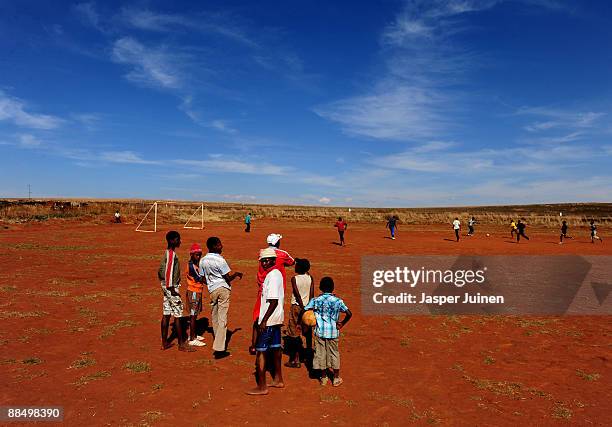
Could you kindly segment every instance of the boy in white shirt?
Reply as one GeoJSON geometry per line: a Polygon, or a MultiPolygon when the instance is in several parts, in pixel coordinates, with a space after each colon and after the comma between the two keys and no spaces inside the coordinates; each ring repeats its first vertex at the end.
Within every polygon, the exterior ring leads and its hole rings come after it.
{"type": "Polygon", "coordinates": [[[274,365],[274,378],[269,387],[284,388],[281,361],[282,357],[281,336],[281,327],[284,322],[284,287],[282,273],[275,267],[276,253],[274,249],[269,247],[260,251],[259,261],[267,273],[262,286],[260,309],[258,320],[259,333],[255,347],[256,351],[256,375],[257,387],[246,393],[252,395],[263,395],[268,394],[268,386],[266,382],[266,362],[274,365]]]}
{"type": "Polygon", "coordinates": [[[201,259],[199,265],[201,273],[205,278],[210,296],[211,306],[211,314],[214,338],[213,347],[214,355],[215,359],[220,359],[230,355],[226,348],[227,328],[227,323],[231,291],[231,282],[237,278],[241,279],[244,275],[240,272],[232,272],[228,264],[221,254],[223,247],[221,240],[217,237],[209,237],[206,243],[209,252],[201,259]]]}
{"type": "Polygon", "coordinates": [[[456,240],[458,243],[460,236],[460,224],[461,224],[458,218],[459,217],[456,217],[452,224],[453,225],[454,233],[455,231],[456,240]]]}

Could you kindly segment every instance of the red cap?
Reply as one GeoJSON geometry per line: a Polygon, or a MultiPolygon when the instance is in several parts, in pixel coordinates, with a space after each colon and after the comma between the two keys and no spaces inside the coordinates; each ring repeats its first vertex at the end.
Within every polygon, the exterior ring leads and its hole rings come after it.
{"type": "Polygon", "coordinates": [[[202,249],[200,245],[197,243],[193,243],[191,246],[190,250],[190,254],[197,253],[202,253],[202,249]]]}

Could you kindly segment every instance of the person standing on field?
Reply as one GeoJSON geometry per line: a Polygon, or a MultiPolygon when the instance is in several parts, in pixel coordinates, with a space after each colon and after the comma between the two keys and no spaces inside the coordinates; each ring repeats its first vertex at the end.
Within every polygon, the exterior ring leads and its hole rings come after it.
{"type": "Polygon", "coordinates": [[[334,226],[335,227],[337,228],[339,234],[340,242],[340,246],[345,246],[344,234],[347,228],[348,228],[348,224],[341,218],[343,217],[338,217],[338,219],[334,226]]]}
{"type": "Polygon", "coordinates": [[[395,241],[395,232],[398,228],[397,223],[399,219],[396,215],[392,215],[389,219],[386,226],[389,230],[391,235],[391,239],[395,241]]]}
{"type": "Polygon", "coordinates": [[[591,243],[595,243],[594,242],[596,239],[603,243],[603,239],[599,236],[597,234],[597,228],[593,219],[590,222],[591,239],[591,243]]]}
{"type": "Polygon", "coordinates": [[[245,232],[250,232],[252,217],[250,211],[245,217],[245,232]]]}
{"type": "Polygon", "coordinates": [[[473,215],[470,220],[469,218],[468,225],[469,230],[467,236],[471,236],[470,237],[474,235],[474,225],[475,225],[477,221],[475,219],[473,215]]]}
{"type": "Polygon", "coordinates": [[[525,238],[527,240],[529,240],[529,237],[525,235],[526,224],[523,222],[524,218],[523,219],[519,219],[517,225],[517,243],[521,242],[520,241],[521,236],[525,238]]]}
{"type": "Polygon", "coordinates": [[[452,224],[456,238],[457,243],[458,242],[460,238],[460,232],[461,224],[458,218],[459,217],[456,217],[452,224]]]}
{"type": "Polygon", "coordinates": [[[205,278],[210,296],[212,324],[214,337],[213,348],[213,354],[216,359],[220,359],[231,355],[226,349],[227,327],[227,323],[231,291],[231,282],[237,278],[240,279],[244,276],[242,272],[232,272],[228,264],[221,254],[223,247],[221,240],[217,237],[209,237],[206,243],[209,252],[200,260],[200,269],[205,278]]]}

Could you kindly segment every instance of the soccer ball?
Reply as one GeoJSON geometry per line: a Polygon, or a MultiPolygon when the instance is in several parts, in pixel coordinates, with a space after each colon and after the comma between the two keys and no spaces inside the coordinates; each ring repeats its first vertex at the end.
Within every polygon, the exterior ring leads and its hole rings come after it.
{"type": "Polygon", "coordinates": [[[312,310],[308,310],[303,314],[302,319],[302,323],[307,326],[311,327],[316,325],[316,318],[314,313],[312,310]]]}
{"type": "Polygon", "coordinates": [[[490,234],[488,233],[485,235],[488,237],[490,237],[490,234]]]}

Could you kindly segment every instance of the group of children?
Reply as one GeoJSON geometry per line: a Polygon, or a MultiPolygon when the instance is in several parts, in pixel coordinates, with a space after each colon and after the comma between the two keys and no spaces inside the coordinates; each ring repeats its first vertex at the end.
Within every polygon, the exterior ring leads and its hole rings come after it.
{"type": "MultiPolygon", "coordinates": [[[[340,375],[340,356],[338,348],[339,331],[351,318],[352,314],[342,299],[333,294],[334,284],[332,277],[322,277],[319,287],[321,295],[314,297],[314,278],[309,274],[310,262],[306,259],[294,259],[286,252],[279,248],[282,235],[270,234],[267,239],[268,247],[259,252],[259,268],[257,276],[258,294],[253,313],[253,327],[252,342],[248,352],[256,355],[256,388],[246,393],[256,395],[268,394],[268,387],[283,388],[281,329],[284,324],[285,267],[295,265],[295,274],[291,279],[291,299],[286,340],[289,360],[284,366],[291,368],[301,368],[302,336],[306,342],[306,352],[310,352],[313,372],[323,386],[331,379],[333,386],[339,386],[343,381],[340,375]],[[301,321],[306,311],[311,311],[316,321],[312,328],[301,321]],[[273,382],[268,385],[265,378],[267,369],[272,374],[273,382]],[[346,313],[340,322],[340,313],[346,313]]],[[[242,273],[232,272],[221,255],[222,245],[220,239],[212,237],[207,240],[208,253],[202,258],[202,247],[196,243],[191,245],[187,276],[187,291],[185,297],[189,309],[188,335],[181,321],[184,309],[180,291],[181,274],[179,260],[176,251],[181,246],[181,237],[177,231],[169,231],[166,235],[167,246],[158,271],[163,297],[163,313],[161,321],[161,347],[164,351],[172,346],[168,337],[170,321],[172,317],[180,351],[194,352],[195,348],[205,346],[204,338],[197,334],[196,323],[202,308],[203,289],[206,285],[210,294],[214,340],[213,348],[216,359],[230,355],[225,348],[226,342],[227,315],[232,281],[242,277],[242,273]]]]}

